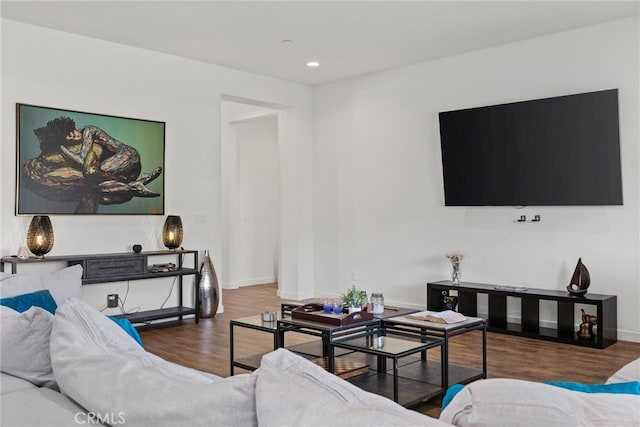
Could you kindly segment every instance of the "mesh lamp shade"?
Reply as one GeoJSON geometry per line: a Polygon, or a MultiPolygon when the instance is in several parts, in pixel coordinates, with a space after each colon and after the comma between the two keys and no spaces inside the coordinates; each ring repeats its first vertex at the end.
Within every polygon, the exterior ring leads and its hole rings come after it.
{"type": "Polygon", "coordinates": [[[35,255],[41,258],[52,249],[54,242],[54,235],[51,222],[48,216],[34,216],[32,219],[27,232],[27,245],[30,251],[35,255]]]}
{"type": "Polygon", "coordinates": [[[169,215],[166,220],[163,227],[163,243],[169,250],[174,250],[180,246],[182,242],[183,238],[183,229],[181,220],[180,216],[169,215]]]}

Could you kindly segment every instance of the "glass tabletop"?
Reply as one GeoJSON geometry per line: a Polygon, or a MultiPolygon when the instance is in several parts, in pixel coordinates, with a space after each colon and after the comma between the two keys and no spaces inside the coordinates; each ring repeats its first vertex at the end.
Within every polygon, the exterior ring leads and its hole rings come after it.
{"type": "Polygon", "coordinates": [[[331,341],[331,344],[337,347],[358,351],[362,351],[373,354],[388,356],[400,356],[406,354],[410,354],[442,345],[444,341],[441,339],[428,338],[423,342],[411,340],[404,338],[391,335],[382,336],[372,335],[352,337],[331,341]]]}
{"type": "Polygon", "coordinates": [[[261,314],[251,316],[237,319],[232,319],[230,322],[235,325],[242,326],[250,327],[256,329],[266,330],[271,331],[277,331],[278,327],[278,323],[277,321],[282,319],[282,316],[280,312],[276,312],[276,319],[272,321],[264,321],[261,314]]]}
{"type": "Polygon", "coordinates": [[[443,323],[439,323],[415,319],[408,317],[404,315],[394,317],[386,318],[384,323],[388,325],[399,324],[434,330],[452,330],[480,325],[486,323],[485,319],[477,317],[469,317],[468,315],[464,321],[449,324],[443,323]]]}

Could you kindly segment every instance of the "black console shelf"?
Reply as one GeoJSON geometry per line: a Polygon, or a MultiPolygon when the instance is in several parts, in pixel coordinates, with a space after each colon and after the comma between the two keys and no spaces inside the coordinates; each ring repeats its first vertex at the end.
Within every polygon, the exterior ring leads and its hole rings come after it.
{"type": "Polygon", "coordinates": [[[617,341],[617,297],[612,295],[586,294],[582,296],[574,296],[565,291],[530,288],[523,288],[464,282],[456,286],[450,281],[427,282],[427,310],[443,311],[442,292],[449,293],[456,290],[458,298],[458,311],[468,316],[477,317],[477,294],[488,294],[488,331],[501,333],[602,349],[617,341]],[[576,305],[593,306],[598,320],[593,340],[578,339],[579,322],[576,324],[576,305]],[[557,305],[557,328],[540,327],[540,301],[554,301],[557,305]],[[521,315],[520,323],[507,322],[507,297],[514,297],[520,300],[521,315]]]}
{"type": "Polygon", "coordinates": [[[17,265],[22,264],[53,262],[65,262],[68,266],[80,264],[83,268],[82,285],[89,285],[101,283],[171,277],[178,277],[178,306],[174,307],[150,310],[119,315],[115,317],[128,318],[133,324],[144,324],[154,320],[177,317],[181,321],[185,315],[195,315],[195,322],[199,323],[199,313],[197,309],[199,305],[199,293],[196,285],[194,286],[194,296],[195,304],[194,308],[183,305],[183,277],[193,275],[197,284],[199,278],[198,263],[198,250],[172,250],[147,251],[138,253],[119,253],[49,256],[42,258],[30,257],[26,259],[20,259],[14,256],[2,257],[0,261],[0,271],[4,271],[5,264],[11,265],[11,274],[17,273],[17,265]],[[153,257],[170,257],[174,265],[170,271],[152,271],[153,257]],[[194,264],[184,265],[186,254],[192,258],[194,264]]]}
{"type": "Polygon", "coordinates": [[[196,314],[196,310],[194,308],[177,306],[175,307],[151,310],[114,316],[118,318],[127,318],[133,323],[144,323],[152,320],[175,317],[181,317],[187,315],[196,314]]]}

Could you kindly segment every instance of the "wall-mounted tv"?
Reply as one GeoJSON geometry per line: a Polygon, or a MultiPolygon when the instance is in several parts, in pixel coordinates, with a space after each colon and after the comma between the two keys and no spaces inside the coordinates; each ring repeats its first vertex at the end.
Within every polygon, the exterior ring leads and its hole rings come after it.
{"type": "Polygon", "coordinates": [[[623,205],[619,134],[618,89],[593,92],[444,112],[439,114],[445,200],[445,206],[511,206],[542,205],[555,206],[578,205],[623,205]]]}

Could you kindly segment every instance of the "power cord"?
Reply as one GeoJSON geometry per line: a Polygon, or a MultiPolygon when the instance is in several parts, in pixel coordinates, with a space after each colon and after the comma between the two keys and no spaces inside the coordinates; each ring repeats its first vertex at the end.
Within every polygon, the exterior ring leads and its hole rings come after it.
{"type": "Polygon", "coordinates": [[[125,294],[124,299],[121,299],[118,295],[118,305],[120,309],[122,314],[130,314],[139,312],[141,308],[140,306],[134,308],[128,311],[125,308],[125,304],[128,297],[129,292],[130,288],[130,283],[128,280],[125,294]]]}
{"type": "MultiPolygon", "coordinates": [[[[135,313],[140,311],[141,307],[139,306],[127,311],[125,307],[126,301],[127,300],[130,288],[130,283],[128,280],[124,298],[120,298],[118,295],[118,307],[122,314],[130,314],[135,313]]],[[[165,304],[167,303],[171,296],[177,280],[177,275],[173,280],[167,296],[161,305],[160,309],[164,308],[165,304]]],[[[98,310],[102,312],[108,307],[105,305],[98,310]]],[[[151,321],[145,321],[144,324],[148,326],[151,325],[151,321]]]]}
{"type": "MultiPolygon", "coordinates": [[[[173,280],[167,296],[163,302],[160,307],[160,309],[163,309],[165,305],[168,301],[172,294],[176,282],[178,277],[176,275],[173,280]]],[[[151,326],[153,321],[149,320],[143,323],[147,326],[151,326]]]]}
{"type": "Polygon", "coordinates": [[[173,289],[174,289],[177,278],[177,276],[175,276],[173,280],[170,288],[169,293],[164,301],[161,305],[160,309],[163,309],[165,305],[168,301],[171,296],[173,289]]]}

